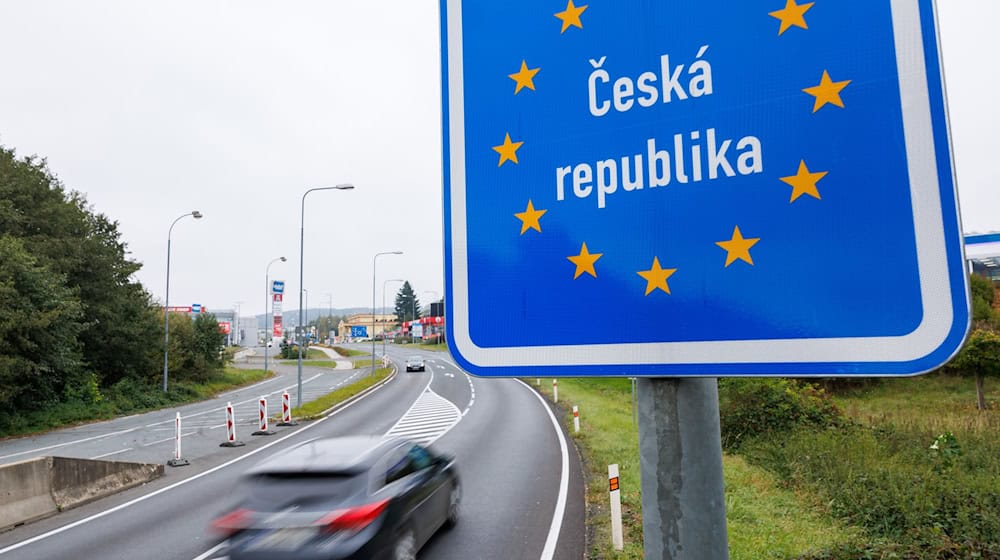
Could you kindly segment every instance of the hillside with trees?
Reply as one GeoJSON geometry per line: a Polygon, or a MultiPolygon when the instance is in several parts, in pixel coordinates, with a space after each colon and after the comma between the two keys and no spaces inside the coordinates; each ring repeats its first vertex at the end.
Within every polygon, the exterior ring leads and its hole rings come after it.
{"type": "MultiPolygon", "coordinates": [[[[18,157],[13,150],[0,146],[0,437],[10,428],[24,423],[25,414],[73,402],[84,407],[101,403],[109,392],[113,394],[127,387],[129,393],[144,392],[155,386],[162,367],[163,338],[162,311],[134,276],[142,264],[130,259],[117,222],[90,206],[84,195],[66,188],[49,170],[45,160],[35,157],[18,157]]],[[[171,319],[171,376],[176,380],[204,378],[222,370],[219,350],[223,339],[212,317],[199,318],[198,323],[181,316],[171,319]]]]}

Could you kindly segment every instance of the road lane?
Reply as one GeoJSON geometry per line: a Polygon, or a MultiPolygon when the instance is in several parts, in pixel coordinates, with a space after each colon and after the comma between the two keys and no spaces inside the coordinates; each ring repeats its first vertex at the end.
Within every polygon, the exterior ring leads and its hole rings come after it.
{"type": "MultiPolygon", "coordinates": [[[[417,404],[430,393],[449,403],[439,409],[465,412],[455,424],[436,426],[447,430],[431,447],[456,456],[465,491],[460,525],[430,541],[421,558],[504,558],[540,558],[553,526],[558,525],[554,558],[582,558],[584,547],[582,482],[575,453],[570,451],[569,496],[564,515],[556,519],[559,484],[563,471],[558,438],[545,406],[530,389],[513,380],[470,379],[444,355],[427,357],[435,365],[426,372],[400,372],[391,383],[328,420],[303,424],[304,431],[282,431],[278,438],[247,444],[254,456],[226,465],[234,456],[233,450],[219,450],[185,469],[170,469],[165,479],[0,535],[0,559],[6,546],[85,519],[157,490],[162,493],[7,553],[18,558],[56,558],[71,552],[76,558],[155,558],[191,560],[205,554],[218,543],[206,529],[212,518],[234,506],[239,492],[237,476],[258,461],[311,438],[355,434],[384,434],[417,409],[417,404]]],[[[225,551],[215,551],[204,558],[221,557],[225,551]]]]}

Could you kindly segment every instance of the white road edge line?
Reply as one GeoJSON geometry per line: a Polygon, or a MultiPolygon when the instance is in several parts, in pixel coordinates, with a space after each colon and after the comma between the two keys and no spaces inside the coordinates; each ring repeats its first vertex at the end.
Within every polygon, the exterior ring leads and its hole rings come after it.
{"type": "MultiPolygon", "coordinates": [[[[216,472],[265,450],[316,426],[320,425],[324,422],[376,392],[372,388],[368,393],[336,410],[320,419],[259,448],[253,450],[222,464],[160,489],[117,506],[50,531],[0,549],[0,555],[4,554],[45,539],[119,511],[146,500],[216,472]]],[[[372,387],[379,389],[395,377],[391,376],[379,384],[372,387]]]]}
{"type": "Polygon", "coordinates": [[[541,555],[540,560],[551,560],[554,555],[562,525],[568,493],[569,471],[568,448],[561,428],[550,408],[543,398],[529,386],[519,379],[517,381],[537,398],[549,416],[559,440],[561,455],[561,474],[559,491],[555,510],[547,539],[541,555]]]}
{"type": "Polygon", "coordinates": [[[204,560],[211,556],[228,545],[228,541],[223,541],[214,547],[210,549],[204,553],[193,559],[194,560],[204,560]]]}

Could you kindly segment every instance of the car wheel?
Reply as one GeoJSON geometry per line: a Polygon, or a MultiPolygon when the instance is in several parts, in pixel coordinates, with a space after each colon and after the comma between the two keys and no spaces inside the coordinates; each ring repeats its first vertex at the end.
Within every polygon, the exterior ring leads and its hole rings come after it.
{"type": "Polygon", "coordinates": [[[449,529],[453,527],[457,524],[460,510],[461,492],[461,487],[457,480],[455,480],[451,488],[449,495],[449,502],[446,519],[444,524],[445,528],[449,529]]]}
{"type": "Polygon", "coordinates": [[[401,534],[394,546],[392,560],[416,560],[416,541],[412,529],[406,529],[401,534]]]}

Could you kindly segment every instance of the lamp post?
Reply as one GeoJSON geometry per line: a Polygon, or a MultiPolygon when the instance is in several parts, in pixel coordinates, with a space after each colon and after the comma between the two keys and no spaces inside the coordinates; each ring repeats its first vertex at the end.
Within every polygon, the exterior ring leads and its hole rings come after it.
{"type": "MultiPolygon", "coordinates": [[[[303,288],[305,305],[305,324],[301,325],[299,329],[300,333],[299,337],[300,341],[300,346],[302,343],[302,338],[304,337],[308,338],[311,333],[308,326],[309,320],[308,289],[303,288]]],[[[308,355],[306,352],[306,358],[308,355]]]]}
{"type": "MultiPolygon", "coordinates": [[[[386,284],[390,282],[405,282],[401,279],[388,279],[383,282],[382,303],[382,307],[384,311],[385,307],[385,292],[386,284]]],[[[385,356],[386,352],[385,333],[383,327],[383,356],[385,356]]]]}
{"type": "Polygon", "coordinates": [[[268,307],[271,296],[271,289],[269,277],[269,270],[272,264],[279,261],[286,262],[286,257],[282,256],[271,260],[266,267],[265,278],[265,325],[264,348],[264,370],[266,375],[268,364],[268,343],[271,339],[272,333],[271,315],[268,311],[268,307]]]}
{"type": "Polygon", "coordinates": [[[204,217],[198,210],[183,214],[175,219],[168,230],[167,262],[166,277],[166,289],[164,307],[164,327],[165,331],[164,354],[163,379],[163,391],[166,392],[168,385],[168,363],[169,341],[169,294],[171,242],[172,230],[175,224],[182,219],[189,216],[199,219],[204,217]]]}
{"type": "MultiPolygon", "coordinates": [[[[371,335],[372,347],[372,373],[374,374],[376,368],[375,365],[375,340],[374,336],[376,317],[375,311],[376,297],[376,269],[377,257],[385,255],[400,255],[404,253],[401,251],[390,251],[377,253],[373,256],[373,273],[372,296],[372,331],[371,335]]],[[[383,341],[384,339],[384,330],[383,332],[383,341]]]]}
{"type": "MultiPolygon", "coordinates": [[[[320,187],[309,189],[304,192],[301,198],[300,225],[300,273],[299,284],[300,288],[299,301],[299,325],[303,325],[303,303],[304,251],[304,210],[306,197],[310,192],[325,190],[350,190],[354,189],[354,185],[350,184],[339,184],[334,186],[320,187]]],[[[301,341],[300,340],[298,355],[297,390],[297,407],[301,407],[302,401],[302,364],[303,354],[301,341]]]]}
{"type": "Polygon", "coordinates": [[[326,293],[328,300],[328,319],[326,323],[325,323],[327,327],[328,341],[329,344],[333,344],[332,337],[329,337],[329,333],[332,329],[332,293],[326,293]]]}

